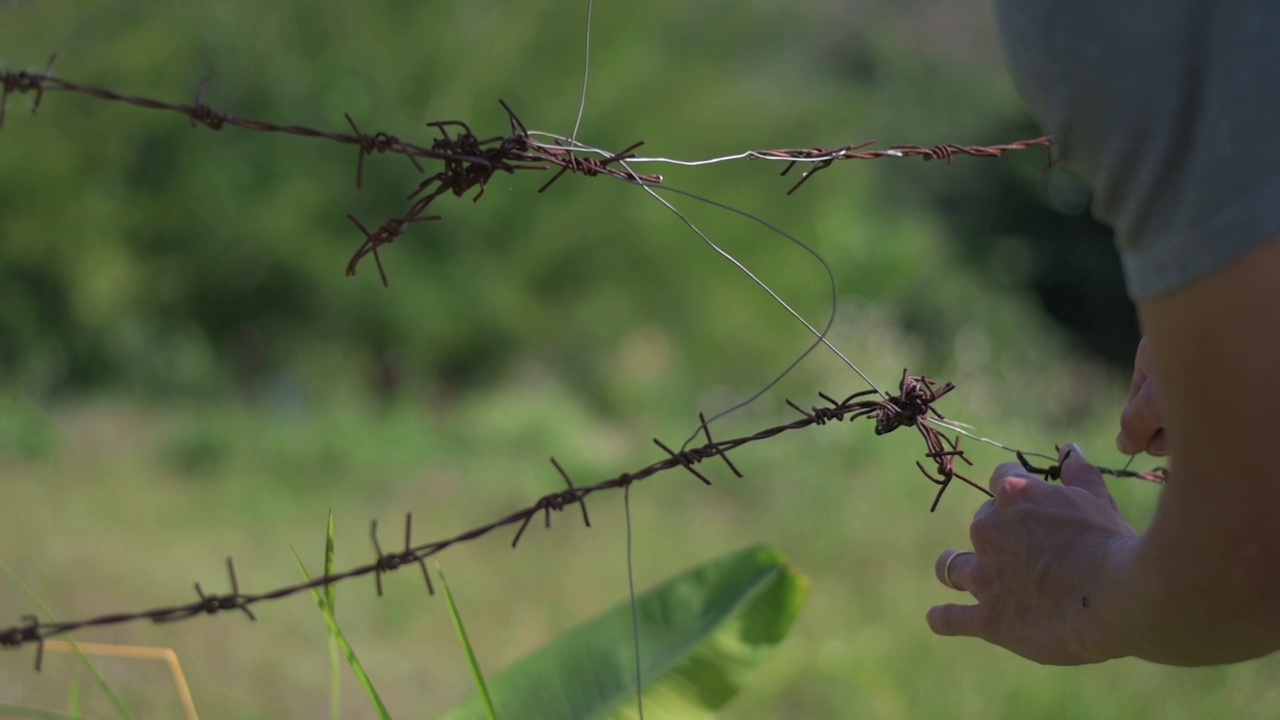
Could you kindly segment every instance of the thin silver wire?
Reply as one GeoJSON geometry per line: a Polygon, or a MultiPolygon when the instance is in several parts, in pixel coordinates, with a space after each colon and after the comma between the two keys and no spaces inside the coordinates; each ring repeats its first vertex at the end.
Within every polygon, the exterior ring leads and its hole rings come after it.
{"type": "MultiPolygon", "coordinates": [[[[746,159],[793,163],[817,163],[840,159],[848,155],[849,151],[842,149],[825,154],[809,157],[784,157],[761,154],[757,151],[746,151],[741,153],[698,160],[689,161],[662,157],[637,157],[627,159],[631,163],[657,163],[688,167],[696,167],[746,159]]],[[[883,150],[885,154],[896,157],[902,157],[906,154],[896,150],[883,150]]]]}
{"type": "Polygon", "coordinates": [[[588,0],[584,48],[584,55],[583,74],[580,101],[575,122],[571,136],[571,143],[576,143],[584,112],[587,96],[589,77],[592,23],[594,0],[588,0]]]}
{"type": "MultiPolygon", "coordinates": [[[[1019,453],[1018,449],[1011,447],[992,439],[980,436],[966,429],[966,425],[948,420],[943,420],[933,417],[926,417],[926,421],[932,424],[946,429],[974,440],[1014,454],[1019,453]]],[[[1035,457],[1053,462],[1057,461],[1056,457],[1037,452],[1020,451],[1027,457],[1035,457]]]]}
{"type": "MultiPolygon", "coordinates": [[[[717,252],[728,259],[815,334],[817,339],[811,344],[779,374],[753,395],[713,415],[705,421],[708,425],[753,403],[783,380],[821,344],[825,344],[836,354],[876,392],[883,398],[885,394],[870,378],[827,339],[836,319],[838,304],[838,290],[834,274],[830,266],[822,256],[809,246],[793,236],[759,217],[741,210],[672,186],[650,186],[642,182],[642,186],[674,213],[717,252]],[[666,200],[656,195],[655,189],[672,192],[735,213],[753,220],[788,239],[815,257],[827,273],[832,295],[831,308],[826,323],[821,332],[816,330],[770,288],[734,257],[715,243],[682,213],[666,200]]],[[[702,428],[701,423],[681,446],[683,451],[697,437],[702,428]]]]}
{"type": "MultiPolygon", "coordinates": [[[[627,163],[649,163],[666,164],[685,167],[697,167],[741,160],[761,160],[792,163],[818,163],[841,159],[850,154],[849,150],[842,148],[825,154],[808,157],[785,157],[763,154],[758,151],[750,150],[739,153],[698,160],[682,160],[664,157],[636,157],[628,158],[627,163]]],[[[880,152],[893,157],[905,157],[905,153],[899,150],[887,149],[880,152]]],[[[530,135],[538,135],[560,139],[566,139],[551,133],[531,131],[530,135]]],[[[588,150],[607,156],[611,154],[594,148],[584,147],[574,149],[588,150]]],[[[865,145],[859,149],[865,149],[865,145]]]]}
{"type": "MultiPolygon", "coordinates": [[[[629,496],[630,485],[624,487],[624,508],[626,524],[626,552],[629,595],[631,606],[635,668],[636,703],[639,720],[644,720],[640,633],[637,596],[634,572],[634,555],[632,521],[629,496]]],[[[577,139],[585,109],[589,80],[591,36],[593,17],[594,0],[588,0],[584,45],[583,73],[580,100],[570,142],[571,146],[577,145],[577,139]]]]}
{"type": "Polygon", "coordinates": [[[636,694],[637,708],[640,720],[644,717],[642,694],[642,677],[640,635],[638,612],[638,604],[634,571],[632,521],[629,497],[630,484],[624,487],[624,508],[626,520],[626,545],[628,576],[632,616],[635,659],[636,694]]]}
{"type": "MultiPolygon", "coordinates": [[[[866,374],[828,341],[826,337],[835,322],[838,295],[833,273],[823,258],[802,242],[759,218],[753,218],[777,231],[817,257],[827,271],[832,287],[832,306],[825,326],[821,332],[816,329],[765,283],[741,262],[714,242],[694,223],[671,203],[657,194],[651,185],[645,183],[638,184],[673,213],[700,237],[716,252],[728,260],[752,280],[817,337],[791,364],[762,388],[744,400],[716,413],[704,422],[706,426],[753,403],[780,382],[820,344],[825,344],[834,352],[881,396],[886,396],[866,374]]],[[[748,213],[694,194],[668,186],[656,186],[660,189],[679,194],[750,217],[748,213]]],[[[682,451],[697,438],[704,425],[700,424],[682,444],[682,451]]]]}
{"type": "MultiPolygon", "coordinates": [[[[667,185],[654,185],[640,181],[628,180],[632,184],[638,185],[678,217],[710,247],[744,273],[809,330],[817,338],[815,345],[824,344],[884,399],[887,395],[865,373],[827,339],[827,335],[834,322],[838,297],[834,275],[830,266],[819,253],[796,237],[758,216],[722,203],[667,185]],[[822,265],[827,273],[833,291],[832,310],[824,330],[820,331],[813,326],[754,273],[732,255],[713,241],[683,213],[667,200],[658,195],[655,189],[679,194],[747,218],[782,236],[814,256],[822,265]]],[[[569,142],[571,149],[589,152],[608,157],[611,153],[550,133],[530,131],[531,133],[569,142]]],[[[635,171],[629,168],[629,159],[619,163],[635,176],[635,171]]],[[[775,384],[779,378],[751,399],[757,397],[775,384]]],[[[741,406],[734,407],[713,417],[719,417],[741,406]]]]}
{"type": "MultiPolygon", "coordinates": [[[[785,372],[748,399],[709,418],[708,424],[749,404],[771,389],[819,344],[825,345],[852,369],[883,398],[888,397],[873,381],[825,337],[834,319],[834,310],[827,327],[820,333],[748,269],[709,238],[677,208],[656,193],[655,189],[676,193],[748,218],[783,236],[815,256],[826,270],[834,286],[834,275],[828,263],[817,252],[797,238],[760,217],[747,212],[669,185],[656,185],[633,179],[622,180],[642,188],[676,215],[712,248],[731,262],[761,287],[818,338],[785,372]]],[[[980,435],[955,422],[928,417],[928,422],[979,442],[1015,455],[1020,450],[980,435]]],[[[530,135],[541,136],[569,143],[571,149],[595,154],[604,157],[611,157],[613,153],[581,143],[557,134],[540,131],[530,131],[530,135]]],[[[1023,451],[1024,456],[1056,461],[1055,457],[1041,453],[1023,451]]],[[[619,162],[632,174],[639,175],[628,166],[634,159],[619,162]]],[[[696,436],[700,425],[685,446],[696,436]]]]}

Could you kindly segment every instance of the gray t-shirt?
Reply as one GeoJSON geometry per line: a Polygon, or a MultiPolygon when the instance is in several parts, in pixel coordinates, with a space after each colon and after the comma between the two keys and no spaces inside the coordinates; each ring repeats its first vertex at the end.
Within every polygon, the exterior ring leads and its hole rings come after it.
{"type": "Polygon", "coordinates": [[[1055,155],[1094,190],[1093,214],[1115,230],[1130,297],[1137,301],[1172,291],[1207,274],[1280,233],[1280,3],[1276,0],[995,0],[998,25],[1018,86],[1031,108],[1055,140],[1055,155]]]}

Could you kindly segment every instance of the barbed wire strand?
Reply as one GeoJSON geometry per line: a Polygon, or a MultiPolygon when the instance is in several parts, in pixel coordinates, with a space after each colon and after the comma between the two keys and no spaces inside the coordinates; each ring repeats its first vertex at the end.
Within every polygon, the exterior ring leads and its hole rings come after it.
{"type": "MultiPolygon", "coordinates": [[[[820,344],[825,344],[882,398],[887,396],[873,380],[827,339],[836,319],[838,304],[838,288],[833,270],[824,257],[813,248],[788,232],[756,215],[700,195],[664,184],[660,185],[641,181],[631,183],[639,186],[675,215],[717,253],[729,261],[740,271],[751,279],[811,332],[817,339],[806,349],[780,374],[750,397],[714,415],[708,422],[713,422],[751,404],[779,383],[820,344]],[[810,323],[744,264],[714,241],[673,204],[658,195],[655,189],[672,192],[747,218],[790,241],[814,257],[826,272],[832,295],[830,311],[824,329],[820,333],[810,323]]],[[[600,154],[604,151],[552,133],[540,132],[541,135],[568,142],[571,148],[600,154]]],[[[684,445],[696,438],[698,432],[696,428],[684,445]]],[[[629,159],[619,163],[630,172],[629,159]]]]}
{"type": "MultiPolygon", "coordinates": [[[[558,167],[560,171],[539,190],[544,191],[566,172],[591,176],[603,174],[637,184],[658,185],[662,176],[642,175],[627,167],[623,172],[608,166],[615,161],[636,159],[632,152],[643,143],[637,143],[617,155],[574,142],[569,150],[530,140],[533,134],[565,140],[551,133],[530,133],[507,104],[499,101],[508,114],[513,135],[479,141],[465,123],[454,121],[428,123],[441,131],[443,137],[429,148],[413,145],[387,133],[363,134],[350,116],[345,116],[355,134],[349,135],[238,117],[212,110],[203,100],[208,81],[202,82],[194,105],[189,106],[124,95],[110,90],[64,80],[51,75],[55,54],[40,75],[25,71],[0,73],[0,127],[10,94],[34,92],[33,114],[38,110],[46,89],[77,92],[101,99],[128,103],[142,108],[174,111],[217,130],[228,124],[250,130],[286,133],[358,145],[357,185],[362,185],[364,156],[375,153],[405,154],[419,171],[418,156],[445,161],[446,169],[421,184],[417,195],[435,183],[437,187],[417,202],[406,216],[391,220],[370,233],[354,216],[348,216],[366,237],[347,270],[353,275],[356,263],[367,254],[374,254],[385,284],[387,278],[376,249],[402,235],[409,224],[440,218],[420,215],[429,203],[447,191],[459,196],[479,185],[476,200],[483,195],[485,184],[495,172],[558,167]],[[588,161],[573,154],[575,149],[605,156],[605,160],[588,161]],[[489,155],[467,152],[500,143],[489,155]],[[540,165],[511,165],[510,159],[519,159],[540,165]],[[445,128],[453,125],[462,130],[452,138],[445,128]]],[[[1004,151],[1051,145],[1048,137],[1031,140],[992,146],[939,145],[931,148],[901,145],[886,150],[857,152],[865,143],[835,150],[809,149],[754,151],[739,155],[748,159],[788,160],[787,172],[796,163],[816,163],[820,166],[806,174],[802,182],[829,162],[840,159],[872,159],[884,157],[918,157],[949,160],[958,154],[998,158],[1004,151]]],[[[1009,451],[1014,449],[958,428],[950,429],[1009,451]]],[[[722,161],[740,156],[726,156],[705,161],[676,161],[665,158],[649,158],[645,161],[696,162],[722,161]]],[[[856,367],[806,322],[808,328],[852,367],[856,367]]],[[[712,203],[735,212],[743,212],[718,203],[712,203]]]]}
{"type": "MultiPolygon", "coordinates": [[[[1054,480],[1061,474],[1057,465],[1034,469],[1025,455],[1050,456],[1022,452],[952,425],[931,404],[955,387],[904,373],[898,395],[886,395],[826,338],[832,322],[820,333],[745,267],[702,233],[654,189],[668,190],[743,215],[773,229],[815,255],[835,282],[829,264],[811,248],[754,215],[682,190],[661,186],[662,176],[639,174],[629,166],[642,141],[614,154],[548,133],[537,134],[570,143],[568,147],[537,142],[512,109],[500,100],[510,122],[510,135],[480,140],[463,121],[442,121],[427,123],[442,135],[427,148],[383,132],[364,134],[349,115],[345,115],[353,135],[239,117],[214,110],[203,101],[209,82],[202,81],[193,106],[131,96],[51,76],[56,54],[41,73],[0,71],[0,128],[4,123],[9,95],[35,93],[32,112],[38,111],[46,91],[65,91],[142,108],[175,112],[217,131],[227,126],[328,140],[358,147],[356,185],[362,187],[365,157],[374,154],[402,154],[422,173],[421,159],[441,161],[445,169],[423,180],[408,199],[414,201],[406,213],[370,231],[352,214],[349,218],[365,237],[348,266],[351,275],[361,258],[373,254],[385,284],[387,278],[377,249],[401,236],[411,224],[440,219],[423,213],[439,196],[449,193],[459,197],[478,187],[474,201],[483,196],[487,182],[498,172],[559,169],[538,191],[542,193],[566,173],[589,176],[604,175],[638,185],[682,219],[712,247],[737,265],[794,315],[817,339],[837,354],[872,387],[839,401],[820,393],[829,404],[805,410],[788,401],[803,419],[728,441],[713,441],[705,415],[699,428],[708,440],[704,445],[676,452],[655,438],[668,457],[642,469],[590,486],[575,486],[558,462],[553,461],[569,489],[543,496],[531,506],[453,537],[418,546],[411,545],[412,514],[406,517],[406,549],[385,554],[378,541],[376,520],[370,525],[376,560],[343,572],[259,594],[241,593],[232,558],[226,559],[230,593],[208,593],[196,582],[197,601],[139,612],[104,615],[84,620],[46,623],[33,616],[23,616],[21,624],[0,631],[0,645],[9,649],[36,643],[38,669],[44,639],[82,629],[138,621],[169,622],[235,609],[256,620],[250,606],[372,573],[381,595],[383,574],[412,563],[421,566],[429,593],[435,592],[424,560],[455,544],[472,541],[502,527],[520,524],[512,545],[516,546],[533,518],[541,511],[549,528],[552,513],[574,503],[581,505],[584,524],[590,526],[585,500],[591,493],[621,487],[629,509],[629,485],[666,470],[681,466],[706,485],[712,482],[694,466],[709,457],[721,457],[737,477],[742,475],[727,455],[730,450],[795,429],[861,417],[874,417],[877,436],[906,425],[915,426],[927,446],[924,457],[933,463],[935,476],[919,461],[919,470],[940,488],[930,509],[935,509],[947,487],[957,478],[989,495],[987,490],[955,470],[956,460],[972,464],[958,445],[963,435],[1016,453],[1026,469],[1054,480]],[[934,424],[958,434],[954,439],[940,433],[934,424]],[[579,157],[579,151],[597,155],[605,159],[579,157]]],[[[887,150],[861,151],[868,143],[833,150],[815,149],[751,151],[744,159],[788,160],[784,175],[799,164],[814,164],[788,192],[794,192],[814,174],[839,160],[902,157],[949,160],[956,156],[999,157],[1004,151],[1049,145],[1048,137],[996,146],[894,146],[887,150]]],[[[1163,482],[1165,471],[1135,472],[1100,468],[1104,474],[1163,482]]],[[[668,161],[664,158],[644,158],[644,162],[668,161]]],[[[728,157],[696,162],[727,161],[728,157]]]]}
{"type": "MultiPolygon", "coordinates": [[[[710,421],[715,421],[752,403],[775,386],[819,344],[824,344],[884,398],[884,392],[827,338],[831,323],[820,334],[805,322],[806,327],[818,338],[791,366],[762,389],[745,400],[713,416],[710,421]]],[[[810,252],[822,264],[828,275],[834,295],[836,288],[834,274],[828,262],[815,250],[789,233],[756,215],[732,206],[681,189],[665,183],[646,188],[652,193],[655,189],[680,194],[748,218],[764,226],[810,252]]],[[[1012,454],[1022,453],[1029,457],[1036,457],[1052,461],[1057,458],[1039,452],[1021,451],[995,440],[975,434],[966,425],[952,421],[943,421],[928,417],[927,421],[962,435],[1012,454]]],[[[574,143],[577,149],[599,155],[608,155],[607,151],[580,143],[574,143]]],[[[569,139],[547,131],[530,131],[530,134],[562,141],[569,139]]],[[[692,226],[683,215],[675,211],[679,217],[692,226]]],[[[701,231],[694,226],[693,230],[702,236],[701,231]]],[[[635,160],[627,159],[626,165],[635,160]]],[[[833,305],[838,301],[838,297],[833,300],[833,305]]],[[[703,240],[711,243],[704,235],[703,240]]],[[[1126,464],[1124,471],[1130,469],[1126,464]]],[[[835,310],[833,306],[832,322],[835,310]]],[[[696,437],[697,431],[691,437],[696,437]]]]}
{"type": "MultiPolygon", "coordinates": [[[[838,161],[849,160],[874,160],[888,158],[919,158],[925,161],[942,161],[950,164],[956,157],[995,158],[1003,157],[1004,153],[1042,147],[1051,153],[1053,140],[1048,135],[1035,138],[988,146],[948,144],[930,146],[896,145],[880,149],[866,149],[878,141],[869,140],[836,148],[814,148],[754,150],[699,160],[682,160],[664,157],[649,157],[639,156],[627,159],[630,164],[663,164],[685,167],[699,167],[741,160],[762,160],[788,163],[779,175],[786,176],[797,166],[810,165],[816,166],[802,173],[802,177],[786,193],[791,195],[815,174],[838,161]]],[[[530,133],[561,140],[566,138],[544,131],[530,133]]],[[[1051,154],[1047,159],[1047,165],[1051,165],[1053,161],[1051,154]]],[[[597,153],[601,151],[585,148],[581,149],[597,153]]]]}
{"type": "MultiPolygon", "coordinates": [[[[875,435],[884,435],[903,427],[914,427],[926,443],[924,458],[934,464],[932,473],[920,460],[916,463],[922,474],[939,488],[931,507],[933,511],[952,482],[958,479],[988,496],[991,492],[956,470],[956,461],[972,464],[959,446],[959,439],[946,438],[923,419],[931,416],[946,420],[933,405],[956,387],[951,383],[942,384],[904,371],[899,393],[884,399],[869,398],[875,392],[863,390],[840,400],[819,392],[826,404],[805,409],[788,399],[787,403],[801,418],[734,439],[714,441],[678,453],[655,437],[654,442],[667,456],[643,468],[588,486],[572,484],[565,473],[568,489],[539,497],[532,505],[446,539],[414,546],[410,534],[412,514],[406,516],[406,549],[387,553],[377,541],[377,521],[370,522],[375,560],[344,571],[258,594],[242,593],[232,558],[226,560],[230,593],[206,593],[198,581],[194,587],[198,599],[187,603],[137,612],[114,613],[80,620],[43,622],[33,616],[24,616],[21,624],[0,630],[0,647],[13,649],[33,644],[37,646],[37,664],[42,655],[40,648],[46,638],[82,630],[147,620],[161,624],[229,611],[243,612],[250,620],[257,620],[250,606],[372,574],[381,594],[382,575],[412,564],[421,567],[429,594],[434,591],[424,560],[458,544],[473,541],[504,527],[519,525],[511,546],[516,547],[535,516],[542,512],[546,528],[551,527],[551,513],[583,502],[594,493],[628,486],[668,470],[682,468],[707,486],[713,482],[695,466],[706,460],[721,457],[737,475],[742,475],[727,457],[730,451],[795,430],[870,417],[875,423],[875,435]]],[[[1099,468],[1104,474],[1163,482],[1165,471],[1137,472],[1099,468]]],[[[1060,477],[1060,467],[1035,468],[1025,463],[1027,470],[1053,480],[1060,477]]],[[[584,506],[584,524],[588,521],[584,506]]]]}

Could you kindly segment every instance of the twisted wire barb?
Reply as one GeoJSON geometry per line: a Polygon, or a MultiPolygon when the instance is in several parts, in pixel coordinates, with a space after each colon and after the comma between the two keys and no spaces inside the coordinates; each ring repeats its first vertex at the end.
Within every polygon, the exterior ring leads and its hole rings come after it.
{"type": "Polygon", "coordinates": [[[638,184],[661,184],[662,176],[640,174],[613,164],[653,162],[694,166],[744,159],[786,161],[783,177],[798,165],[810,165],[786,194],[794,193],[818,172],[841,160],[921,157],[950,163],[955,156],[1001,157],[1005,152],[1052,146],[1049,136],[992,146],[945,144],[931,146],[895,145],[885,149],[866,149],[873,141],[833,148],[756,150],[704,160],[684,161],[634,155],[643,142],[638,142],[619,153],[599,159],[577,155],[579,148],[573,139],[557,138],[551,143],[535,141],[530,135],[555,136],[530,132],[507,104],[499,99],[511,122],[509,135],[480,140],[466,123],[457,120],[427,122],[442,135],[429,146],[418,145],[386,132],[364,133],[350,114],[343,114],[352,133],[333,132],[300,125],[285,125],[215,110],[204,101],[208,80],[202,80],[193,104],[174,103],[123,94],[112,90],[53,76],[54,54],[42,72],[0,70],[0,129],[4,124],[10,95],[35,94],[31,112],[37,113],[46,92],[69,92],[141,108],[176,113],[187,117],[193,129],[199,124],[218,132],[228,126],[251,131],[286,134],[352,145],[357,148],[356,189],[363,187],[365,158],[375,154],[404,155],[419,173],[426,172],[419,160],[440,161],[445,168],[421,182],[408,199],[414,201],[402,216],[391,218],[370,232],[354,215],[347,215],[365,237],[347,265],[347,275],[354,275],[361,259],[373,254],[384,286],[389,282],[377,249],[403,236],[411,224],[442,219],[437,215],[425,215],[426,208],[447,192],[459,197],[478,187],[474,200],[479,200],[495,173],[558,168],[556,174],[538,190],[544,192],[567,172],[592,177],[603,174],[638,184]]]}
{"type": "Polygon", "coordinates": [[[352,133],[333,132],[299,125],[285,125],[215,110],[203,101],[209,80],[202,81],[193,104],[174,103],[134,96],[53,76],[54,55],[40,74],[29,71],[0,71],[0,129],[3,127],[10,95],[35,94],[31,112],[37,112],[46,92],[69,92],[141,108],[176,113],[187,117],[192,127],[200,125],[219,131],[229,126],[251,131],[287,134],[356,146],[357,150],[356,189],[362,189],[366,157],[376,154],[404,155],[419,173],[426,173],[420,160],[438,161],[444,168],[421,182],[408,198],[412,203],[403,215],[388,220],[371,231],[353,215],[347,216],[365,237],[347,265],[347,275],[354,275],[360,260],[373,254],[384,286],[388,279],[377,249],[400,238],[412,224],[442,219],[439,215],[425,215],[427,208],[439,197],[449,192],[458,198],[479,187],[473,200],[479,200],[494,174],[558,168],[558,172],[539,191],[544,191],[567,172],[592,177],[603,174],[632,182],[661,183],[661,176],[636,174],[610,165],[628,158],[642,141],[604,160],[576,156],[571,150],[531,142],[523,122],[505,102],[498,100],[509,117],[510,134],[481,140],[465,122],[453,120],[427,122],[442,135],[427,146],[415,144],[387,132],[364,133],[349,113],[343,115],[352,133]]]}
{"type": "MultiPolygon", "coordinates": [[[[741,160],[783,161],[787,163],[779,176],[787,176],[796,166],[809,165],[800,178],[785,194],[792,195],[815,174],[839,161],[850,160],[872,160],[888,158],[920,158],[926,161],[942,161],[949,164],[957,157],[998,158],[1009,152],[1042,147],[1051,153],[1053,141],[1049,135],[1035,138],[994,145],[963,145],[947,143],[932,146],[896,145],[880,149],[866,149],[878,141],[871,140],[835,148],[803,148],[760,150],[749,150],[733,154],[697,160],[681,160],[663,157],[635,157],[628,160],[629,164],[651,163],[690,167],[697,167],[741,160]]],[[[534,132],[533,135],[551,138],[558,145],[566,139],[552,133],[534,132]]],[[[1047,160],[1047,165],[1054,164],[1051,154],[1047,160]]]]}
{"type": "MultiPolygon", "coordinates": [[[[956,460],[972,464],[959,446],[959,439],[946,436],[924,420],[931,417],[944,419],[933,404],[956,387],[952,383],[939,384],[927,377],[913,376],[904,370],[898,393],[882,399],[874,397],[873,389],[854,393],[840,400],[819,392],[826,405],[814,405],[806,409],[788,399],[787,403],[802,416],[798,419],[734,439],[713,441],[703,418],[706,444],[677,452],[655,438],[667,456],[643,468],[589,486],[575,485],[561,464],[552,457],[551,462],[567,483],[566,489],[539,497],[532,505],[452,537],[418,545],[412,543],[412,513],[406,516],[404,550],[385,552],[378,539],[378,524],[373,520],[370,534],[376,558],[371,562],[340,572],[258,594],[241,592],[232,559],[226,559],[230,593],[219,594],[206,593],[198,582],[194,585],[198,599],[188,603],[139,612],[110,614],[81,620],[44,622],[33,616],[23,616],[21,624],[0,630],[0,647],[12,649],[37,644],[37,671],[40,666],[42,644],[48,638],[84,629],[141,621],[172,622],[233,610],[256,620],[250,606],[373,573],[379,596],[383,591],[382,576],[411,564],[420,566],[430,594],[435,590],[424,560],[454,545],[471,541],[504,527],[519,525],[511,544],[514,549],[535,517],[542,513],[546,528],[551,527],[551,515],[575,504],[581,506],[584,524],[590,528],[585,499],[596,492],[628,487],[661,472],[681,467],[707,486],[713,482],[695,466],[709,459],[720,458],[737,477],[743,476],[727,455],[732,450],[795,430],[870,417],[874,422],[876,435],[885,435],[903,427],[915,427],[926,443],[924,457],[933,467],[927,469],[925,461],[916,462],[923,475],[940,487],[929,510],[933,511],[952,481],[958,479],[990,497],[990,491],[956,471],[956,460]]],[[[1146,473],[1103,469],[1104,474],[1163,481],[1163,470],[1146,473]]],[[[1060,467],[1036,468],[1023,460],[1028,470],[1054,480],[1060,476],[1060,467]]]]}
{"type": "MultiPolygon", "coordinates": [[[[203,80],[192,105],[178,104],[120,94],[111,90],[58,78],[51,74],[56,54],[41,73],[0,71],[0,125],[2,129],[11,94],[35,94],[31,112],[37,112],[46,92],[71,92],[143,108],[173,112],[188,117],[192,128],[199,124],[217,131],[230,126],[252,131],[288,134],[357,146],[356,188],[363,187],[365,157],[375,154],[404,155],[419,173],[425,173],[421,160],[439,161],[444,168],[423,180],[407,199],[412,202],[404,214],[370,231],[356,216],[347,216],[365,237],[346,267],[350,276],[364,257],[374,255],[384,285],[388,280],[377,248],[395,241],[413,224],[442,219],[425,213],[436,199],[448,193],[460,197],[478,188],[473,200],[483,197],[488,183],[498,172],[559,169],[538,191],[543,193],[567,173],[593,177],[602,174],[640,185],[660,185],[663,177],[632,172],[628,163],[655,162],[694,166],[741,159],[785,161],[784,176],[797,166],[811,165],[787,193],[792,194],[816,173],[841,160],[918,157],[949,162],[956,156],[999,157],[1008,151],[1052,146],[1048,137],[991,146],[938,145],[931,147],[900,145],[878,150],[865,149],[875,141],[831,149],[816,148],[754,151],[700,161],[636,157],[639,141],[619,153],[584,148],[573,140],[529,131],[509,105],[499,99],[510,123],[510,134],[481,140],[464,121],[439,121],[426,123],[440,134],[429,146],[415,145],[387,132],[364,133],[349,114],[343,114],[352,132],[348,134],[245,118],[215,110],[203,101],[208,82],[203,80]],[[534,135],[554,138],[552,143],[533,140],[534,135]]],[[[198,582],[194,587],[198,599],[185,604],[131,613],[120,613],[73,621],[45,622],[26,614],[20,624],[0,631],[0,648],[37,645],[36,669],[40,669],[45,638],[84,629],[138,621],[171,622],[235,609],[256,621],[250,606],[373,573],[378,593],[382,595],[382,575],[413,563],[421,567],[429,594],[435,592],[425,559],[455,544],[471,541],[504,527],[520,524],[511,546],[516,546],[536,514],[543,513],[545,527],[551,527],[551,513],[578,503],[586,526],[591,527],[585,497],[599,491],[622,488],[678,466],[706,485],[713,483],[696,465],[718,456],[738,478],[743,475],[727,455],[731,450],[800,428],[865,417],[873,418],[877,436],[906,426],[915,427],[925,443],[924,460],[915,462],[923,475],[939,487],[929,511],[935,510],[947,488],[956,478],[990,496],[989,491],[956,470],[957,461],[973,465],[960,447],[960,433],[932,405],[955,388],[953,383],[940,384],[904,371],[897,395],[887,395],[875,389],[855,393],[839,401],[819,392],[826,405],[805,409],[787,400],[802,418],[733,440],[713,441],[705,416],[700,416],[705,445],[677,451],[654,438],[667,457],[641,469],[590,486],[576,486],[556,459],[551,461],[566,482],[567,489],[540,497],[533,505],[452,537],[417,546],[412,543],[412,514],[406,516],[404,550],[384,553],[378,538],[376,519],[370,527],[375,561],[341,572],[259,594],[241,592],[232,559],[226,559],[230,593],[206,593],[198,582]],[[954,438],[938,430],[938,426],[958,433],[954,438]]],[[[1098,468],[1106,475],[1164,482],[1164,469],[1138,473],[1125,469],[1098,468]]],[[[1060,478],[1061,466],[1034,467],[1020,451],[1017,455],[1027,471],[1051,480],[1060,478]]]]}

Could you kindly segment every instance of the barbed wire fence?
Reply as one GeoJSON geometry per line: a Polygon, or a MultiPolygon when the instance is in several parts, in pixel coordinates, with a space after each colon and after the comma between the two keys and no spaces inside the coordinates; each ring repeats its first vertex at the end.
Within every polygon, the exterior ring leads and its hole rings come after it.
{"type": "MultiPolygon", "coordinates": [[[[664,187],[662,175],[638,173],[632,166],[651,164],[698,166],[737,161],[784,162],[782,176],[803,168],[786,194],[795,193],[816,174],[844,160],[916,159],[949,163],[960,157],[997,158],[1009,152],[1051,147],[1051,138],[1041,137],[990,146],[948,144],[932,146],[898,145],[874,150],[872,140],[839,147],[752,150],[696,161],[636,155],[644,142],[636,142],[616,153],[578,143],[577,124],[571,137],[529,130],[512,107],[499,100],[508,128],[507,134],[481,139],[467,123],[455,119],[426,123],[438,135],[428,144],[416,144],[386,132],[365,133],[350,115],[344,115],[350,134],[247,118],[214,109],[203,101],[208,81],[201,84],[192,104],[163,102],[53,76],[54,56],[42,71],[0,71],[0,129],[13,96],[32,96],[31,113],[39,111],[47,93],[68,93],[186,116],[192,126],[286,134],[349,145],[357,148],[356,188],[363,186],[365,158],[375,155],[403,155],[422,175],[433,162],[439,167],[406,196],[406,211],[371,230],[354,215],[347,216],[363,236],[345,268],[353,276],[362,260],[372,254],[383,284],[389,283],[380,249],[406,235],[412,226],[442,219],[428,212],[443,195],[483,197],[488,183],[497,173],[550,172],[541,194],[567,174],[589,177],[605,176],[642,187],[651,194],[664,187]]],[[[575,485],[566,469],[551,458],[567,489],[539,497],[531,505],[451,537],[414,545],[411,513],[406,515],[404,549],[383,551],[376,519],[370,526],[374,560],[344,571],[257,594],[241,591],[232,558],[226,559],[230,593],[208,593],[196,582],[196,600],[173,606],[50,623],[27,614],[19,623],[0,630],[0,647],[12,649],[36,645],[35,669],[40,669],[45,639],[85,629],[143,621],[171,622],[236,610],[255,620],[252,605],[373,574],[381,596],[383,575],[411,565],[420,566],[429,593],[435,590],[424,560],[457,544],[473,541],[502,528],[519,525],[511,544],[514,548],[539,513],[549,529],[552,514],[579,505],[584,524],[591,526],[586,499],[595,493],[629,486],[663,472],[680,468],[705,485],[713,482],[699,466],[718,457],[735,477],[744,477],[728,452],[793,431],[862,418],[872,418],[876,436],[905,427],[915,428],[926,446],[916,467],[938,488],[929,510],[933,511],[955,479],[989,495],[989,491],[960,472],[957,464],[973,465],[960,444],[964,436],[1015,454],[1027,471],[1052,481],[1061,477],[1055,456],[1019,450],[976,434],[941,414],[934,405],[956,387],[904,371],[895,394],[882,391],[827,340],[826,335],[792,312],[818,338],[811,347],[826,343],[872,387],[838,399],[820,392],[823,404],[807,408],[786,400],[800,418],[731,440],[713,440],[710,423],[745,402],[709,419],[701,413],[695,434],[677,449],[655,438],[665,457],[647,466],[591,485],[575,485]],[[1030,463],[1031,456],[1051,462],[1042,468],[1030,463]],[[690,448],[690,443],[700,435],[706,442],[690,448]]],[[[1125,469],[1098,468],[1108,476],[1164,482],[1165,470],[1133,471],[1125,469]]],[[[713,247],[719,248],[689,223],[713,247]]]]}

